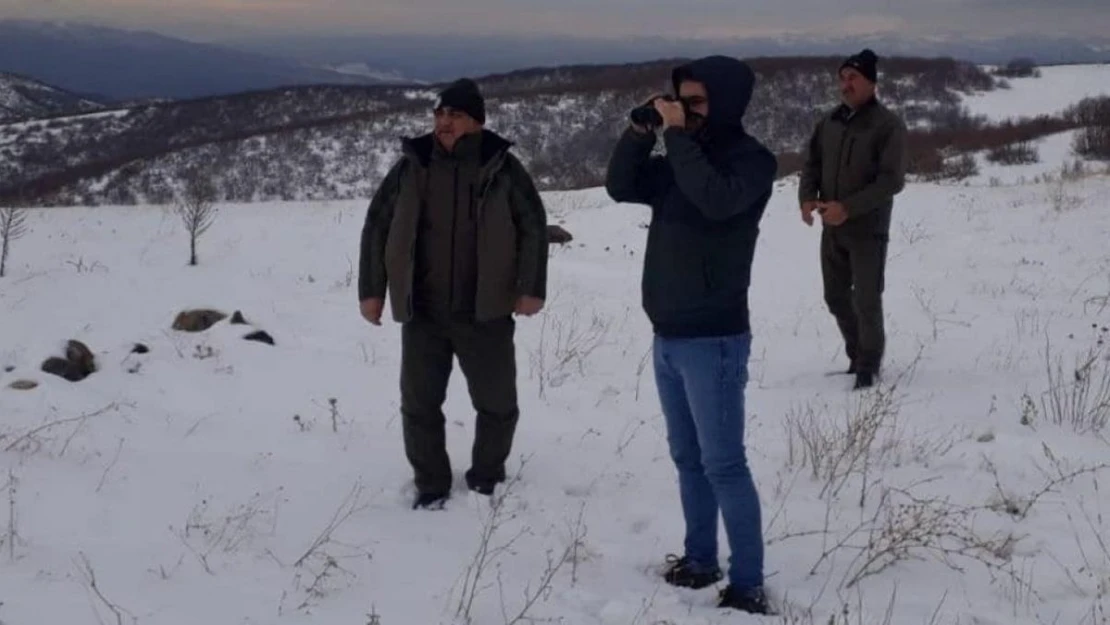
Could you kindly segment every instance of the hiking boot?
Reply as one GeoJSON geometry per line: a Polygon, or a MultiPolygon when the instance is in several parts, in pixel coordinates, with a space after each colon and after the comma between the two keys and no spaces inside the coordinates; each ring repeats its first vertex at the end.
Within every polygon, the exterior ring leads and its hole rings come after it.
{"type": "Polygon", "coordinates": [[[874,373],[867,371],[862,371],[857,373],[856,380],[854,387],[854,390],[869,388],[874,385],[874,373]]]}
{"type": "Polygon", "coordinates": [[[418,493],[415,498],[412,507],[413,510],[421,509],[436,510],[442,510],[445,506],[446,502],[449,497],[448,493],[430,493],[418,493]]]}
{"type": "Polygon", "coordinates": [[[504,477],[499,479],[495,478],[480,477],[474,474],[473,471],[468,471],[465,475],[467,485],[470,490],[485,496],[492,496],[497,484],[504,481],[504,477]]]}
{"type": "Polygon", "coordinates": [[[730,585],[721,592],[718,607],[725,609],[734,609],[753,614],[767,615],[771,613],[769,603],[763,589],[757,588],[741,591],[730,585]]]}
{"type": "Polygon", "coordinates": [[[721,580],[724,576],[718,567],[707,568],[696,565],[687,557],[680,557],[672,554],[665,557],[668,565],[664,572],[664,580],[669,584],[674,586],[695,589],[705,588],[721,580]]]}

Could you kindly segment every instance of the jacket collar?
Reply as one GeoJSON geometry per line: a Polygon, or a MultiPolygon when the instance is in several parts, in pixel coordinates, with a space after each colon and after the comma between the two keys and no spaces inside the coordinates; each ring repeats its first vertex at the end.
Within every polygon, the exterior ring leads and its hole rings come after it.
{"type": "Polygon", "coordinates": [[[834,120],[846,123],[854,119],[866,116],[878,108],[879,104],[877,96],[874,96],[868,100],[858,109],[854,111],[847,105],[842,103],[835,109],[832,116],[834,120]]]}
{"type": "MultiPolygon", "coordinates": [[[[513,146],[513,142],[488,129],[481,130],[479,154],[479,164],[484,174],[491,173],[499,168],[503,162],[508,149],[513,146]]],[[[402,139],[402,153],[416,164],[427,169],[436,146],[433,132],[415,137],[402,139]]]]}

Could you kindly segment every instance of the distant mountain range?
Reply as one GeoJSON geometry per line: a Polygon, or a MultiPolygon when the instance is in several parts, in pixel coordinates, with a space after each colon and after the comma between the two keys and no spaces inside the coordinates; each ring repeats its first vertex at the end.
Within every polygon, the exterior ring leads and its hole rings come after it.
{"type": "Polygon", "coordinates": [[[738,40],[649,37],[618,39],[596,39],[561,37],[481,37],[442,35],[367,35],[359,36],[280,36],[230,41],[225,43],[260,53],[290,57],[319,65],[358,62],[428,81],[444,81],[463,75],[478,76],[533,67],[551,67],[582,64],[636,63],[665,58],[691,57],[720,53],[745,58],[776,56],[823,56],[842,57],[869,46],[882,57],[896,56],[943,57],[984,64],[1002,64],[1018,57],[1031,58],[1041,64],[1091,63],[1110,62],[1110,35],[1101,39],[1083,39],[1037,35],[1026,35],[1001,38],[933,37],[927,39],[884,35],[844,37],[789,36],[738,40]]]}
{"type": "Polygon", "coordinates": [[[198,43],[159,34],[61,22],[0,19],[0,70],[33,78],[92,99],[121,102],[149,99],[181,99],[310,84],[348,85],[439,83],[462,75],[479,76],[537,67],[644,62],[659,59],[722,53],[746,58],[774,56],[843,56],[868,46],[884,57],[897,55],[953,58],[983,64],[1003,63],[1016,57],[1029,57],[1042,64],[1110,62],[1110,36],[1096,41],[1035,35],[987,39],[960,37],[904,38],[887,35],[845,38],[783,37],[736,40],[641,38],[603,40],[560,37],[478,37],[443,35],[285,36],[228,39],[213,43],[198,43]]]}
{"type": "Polygon", "coordinates": [[[222,46],[195,43],[147,32],[122,30],[62,22],[41,22],[21,20],[2,20],[0,24],[0,71],[27,76],[94,99],[124,101],[157,98],[179,99],[308,84],[348,84],[361,85],[385,82],[406,82],[401,76],[373,72],[368,66],[343,66],[332,69],[322,63],[317,66],[222,46]]]}

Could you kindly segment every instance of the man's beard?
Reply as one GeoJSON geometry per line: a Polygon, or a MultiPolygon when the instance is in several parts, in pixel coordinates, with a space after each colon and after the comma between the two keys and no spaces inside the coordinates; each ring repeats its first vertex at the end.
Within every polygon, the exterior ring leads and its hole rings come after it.
{"type": "Polygon", "coordinates": [[[688,112],[686,118],[686,131],[696,138],[704,138],[707,126],[707,121],[705,117],[699,114],[688,112]]]}

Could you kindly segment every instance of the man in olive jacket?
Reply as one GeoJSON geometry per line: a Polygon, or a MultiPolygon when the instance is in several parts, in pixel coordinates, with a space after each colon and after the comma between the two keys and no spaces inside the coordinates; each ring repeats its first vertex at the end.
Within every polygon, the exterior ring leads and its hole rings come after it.
{"type": "Polygon", "coordinates": [[[885,338],[882,299],[893,199],[904,187],[907,164],[906,127],[903,121],[876,98],[877,56],[869,49],[848,58],[838,70],[843,103],[819,121],[811,138],[799,186],[802,220],[811,226],[817,211],[823,223],[820,251],[825,301],[841,332],[850,364],[847,372],[856,376],[855,389],[871,387],[880,369],[885,349],[885,338]]]}
{"type": "Polygon", "coordinates": [[[442,411],[454,358],[458,358],[477,416],[471,464],[465,476],[470,489],[488,496],[505,477],[505,462],[510,452],[518,417],[513,313],[530,316],[541,311],[546,295],[548,249],[545,208],[529,174],[509,149],[513,144],[485,127],[484,101],[475,82],[462,78],[444,89],[435,107],[435,132],[403,141],[403,155],[385,177],[369,204],[361,239],[358,293],[362,317],[379,326],[387,292],[394,320],[402,324],[401,409],[406,456],[412,466],[417,494],[412,508],[441,508],[451,492],[452,471],[445,444],[445,416],[442,411]]]}

